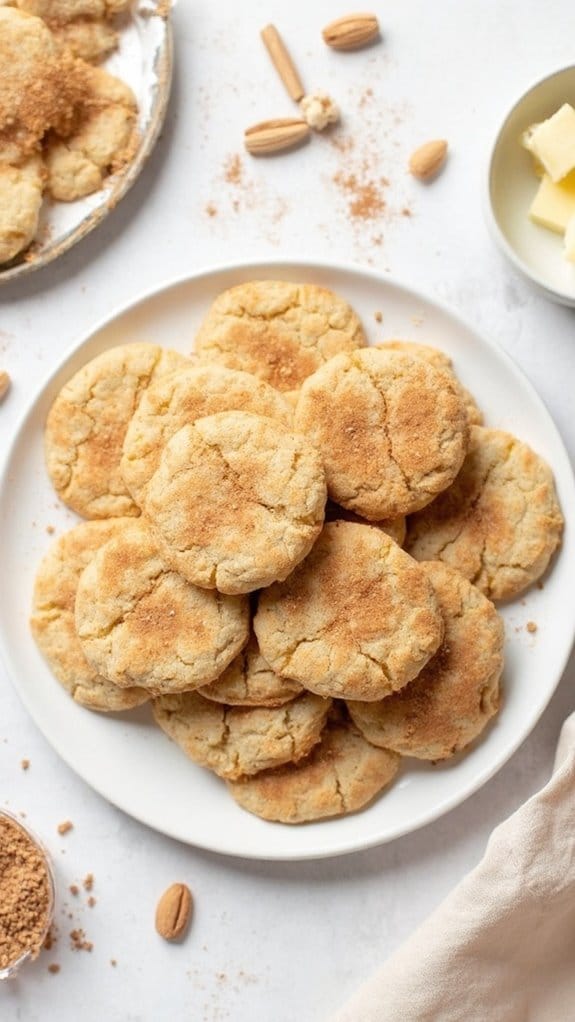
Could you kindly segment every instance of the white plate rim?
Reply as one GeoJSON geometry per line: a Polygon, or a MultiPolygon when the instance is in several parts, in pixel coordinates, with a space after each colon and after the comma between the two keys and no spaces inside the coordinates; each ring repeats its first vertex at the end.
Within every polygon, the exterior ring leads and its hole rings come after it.
{"type": "MultiPolygon", "coordinates": [[[[310,258],[303,260],[295,255],[240,260],[212,265],[168,279],[155,287],[143,289],[137,297],[116,307],[113,312],[101,318],[88,333],[70,344],[56,365],[46,376],[28,401],[15,426],[13,435],[0,465],[0,503],[4,494],[20,435],[35,410],[36,404],[68,364],[93,337],[139,306],[187,283],[198,283],[213,276],[238,272],[279,269],[284,273],[313,272],[333,272],[362,277],[397,290],[410,300],[424,302],[437,309],[463,330],[495,353],[538,407],[555,439],[563,477],[571,492],[570,506],[575,508],[575,477],[563,440],[545,404],[530,381],[503,348],[495,341],[482,335],[446,303],[388,274],[350,262],[310,258]]],[[[391,835],[341,841],[334,849],[310,848],[304,852],[255,852],[229,847],[218,847],[197,835],[192,842],[170,827],[160,828],[142,813],[135,813],[113,795],[106,783],[97,783],[87,777],[56,743],[37,717],[33,703],[18,685],[18,670],[12,659],[5,639],[0,606],[0,655],[14,689],[34,722],[51,746],[72,771],[107,801],[141,823],[174,839],[204,850],[227,856],[267,861],[302,861],[350,854],[390,842],[425,827],[464,802],[488,782],[507,762],[528,737],[552,698],[564,672],[575,641],[575,604],[555,679],[535,708],[524,728],[493,762],[485,768],[463,789],[418,815],[416,820],[397,827],[391,835]]],[[[329,819],[321,825],[329,827],[329,819]]]]}

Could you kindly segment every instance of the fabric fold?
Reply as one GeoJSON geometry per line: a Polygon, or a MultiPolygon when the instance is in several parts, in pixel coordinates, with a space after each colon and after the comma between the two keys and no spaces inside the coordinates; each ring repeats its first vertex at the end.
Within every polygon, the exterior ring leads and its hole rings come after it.
{"type": "Polygon", "coordinates": [[[575,713],[564,722],[558,745],[554,773],[549,783],[493,831],[481,862],[333,1018],[332,1022],[488,1022],[568,1022],[575,1019],[575,713]]]}

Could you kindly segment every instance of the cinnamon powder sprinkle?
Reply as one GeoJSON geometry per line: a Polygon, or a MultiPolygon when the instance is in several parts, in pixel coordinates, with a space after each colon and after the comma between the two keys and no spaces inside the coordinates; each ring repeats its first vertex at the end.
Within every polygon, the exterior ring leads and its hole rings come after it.
{"type": "Polygon", "coordinates": [[[52,904],[51,886],[45,857],[35,843],[17,823],[6,817],[0,817],[0,969],[5,969],[17,961],[28,951],[34,959],[39,953],[43,944],[52,904]]]}
{"type": "Polygon", "coordinates": [[[335,184],[349,197],[348,210],[350,217],[356,220],[368,220],[375,219],[382,215],[386,208],[386,203],[384,199],[382,189],[388,183],[385,178],[375,179],[361,179],[354,173],[347,175],[337,171],[333,179],[335,184]]]}
{"type": "Polygon", "coordinates": [[[53,963],[48,966],[48,972],[52,974],[56,974],[59,973],[61,968],[59,964],[53,963]]]}
{"type": "Polygon", "coordinates": [[[73,824],[69,819],[60,823],[57,828],[58,833],[63,836],[73,829],[73,824]]]}
{"type": "Polygon", "coordinates": [[[30,760],[28,759],[22,759],[21,762],[21,769],[26,772],[29,768],[30,764],[30,760]]]}
{"type": "Polygon", "coordinates": [[[93,890],[94,881],[94,877],[92,873],[88,873],[84,879],[83,884],[84,890],[89,891],[93,890]]]}
{"type": "Polygon", "coordinates": [[[533,621],[528,621],[526,627],[527,631],[532,634],[536,633],[538,628],[537,624],[533,621]]]}

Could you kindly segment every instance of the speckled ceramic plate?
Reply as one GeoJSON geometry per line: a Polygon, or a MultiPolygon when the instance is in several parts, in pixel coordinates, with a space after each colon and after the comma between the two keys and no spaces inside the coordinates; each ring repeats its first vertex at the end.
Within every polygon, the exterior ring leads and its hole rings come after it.
{"type": "Polygon", "coordinates": [[[572,566],[575,561],[575,486],[568,456],[548,412],[526,378],[503,351],[440,304],[376,273],[342,265],[268,261],[211,270],[166,286],[128,306],[79,341],[32,400],[16,432],[0,482],[0,525],[3,590],[0,594],[0,648],[17,691],[42,732],[66,762],[108,800],[151,827],[183,841],[226,854],[269,859],[302,859],[346,853],[391,840],[440,817],[478,789],[501,767],[530,732],[554,692],[566,663],[575,630],[575,602],[572,597],[572,566]],[[342,818],[293,827],[265,822],[238,808],[222,781],[188,760],[153,723],[149,706],[119,716],[94,714],[75,704],[57,683],[32,641],[28,624],[34,576],[40,560],[52,541],[48,526],[60,533],[74,525],[75,516],[60,505],[47,477],[43,455],[43,427],[50,404],[65,381],[87,361],[112,346],[152,337],[157,342],[189,353],[195,331],[213,299],[222,290],[243,281],[263,278],[309,281],[333,288],[352,304],[362,318],[370,341],[400,336],[435,345],[449,354],[463,383],[472,391],[485,415],[486,424],[513,432],[546,458],[554,472],[559,496],[567,521],[563,546],[540,590],[537,586],[500,608],[507,628],[502,712],[467,753],[437,766],[405,758],[396,782],[364,811],[342,818]],[[525,631],[529,619],[538,623],[535,635],[525,631]],[[375,312],[384,313],[381,325],[375,321],[375,312]]]}
{"type": "Polygon", "coordinates": [[[73,203],[54,202],[45,197],[37,237],[29,249],[10,263],[0,267],[0,285],[41,268],[67,251],[98,226],[113,210],[135,182],[154,146],[163,124],[170,94],[173,63],[173,44],[171,20],[159,13],[169,8],[165,0],[137,0],[129,23],[121,30],[119,48],[104,65],[106,69],[129,84],[136,96],[139,108],[138,126],[140,143],[136,156],[122,171],[109,177],[101,190],[73,203]]]}

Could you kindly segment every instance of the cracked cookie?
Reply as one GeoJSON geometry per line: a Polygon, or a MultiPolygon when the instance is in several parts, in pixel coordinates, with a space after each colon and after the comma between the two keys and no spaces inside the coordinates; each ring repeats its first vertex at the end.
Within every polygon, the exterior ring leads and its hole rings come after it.
{"type": "Polygon", "coordinates": [[[276,584],[260,594],[254,627],[262,654],[276,672],[299,681],[304,687],[321,695],[371,701],[380,699],[401,688],[414,678],[437,650],[443,637],[443,622],[435,594],[427,573],[379,529],[370,526],[340,521],[327,524],[310,554],[285,582],[276,584]]]}
{"type": "Polygon", "coordinates": [[[52,26],[52,32],[60,44],[68,48],[74,55],[89,63],[98,63],[106,59],[118,46],[118,32],[112,25],[103,20],[91,20],[84,18],[79,18],[66,24],[52,26]]]}
{"type": "Polygon", "coordinates": [[[75,201],[101,188],[107,175],[118,170],[132,157],[134,152],[137,105],[135,97],[128,85],[101,68],[92,67],[78,60],[77,65],[82,66],[88,94],[79,104],[74,129],[62,138],[58,132],[49,133],[45,141],[45,158],[47,173],[47,188],[53,198],[62,201],[75,201]]]}
{"type": "Polygon", "coordinates": [[[119,688],[97,673],[86,659],[76,632],[74,616],[76,594],[80,576],[100,548],[111,539],[121,534],[131,519],[112,519],[104,521],[83,522],[62,536],[53,544],[41,563],[35,581],[32,616],[30,622],[32,633],[40,650],[48,662],[56,678],[76,701],[89,709],[103,711],[116,711],[129,709],[146,701],[149,696],[145,690],[135,687],[119,688]]]}
{"type": "Polygon", "coordinates": [[[98,19],[105,18],[113,18],[129,10],[131,0],[17,0],[17,5],[21,10],[41,18],[51,25],[65,24],[80,18],[98,19]]]}
{"type": "Polygon", "coordinates": [[[202,687],[198,692],[204,697],[219,703],[225,703],[230,705],[275,707],[283,705],[302,693],[302,686],[297,682],[281,676],[275,673],[261,654],[256,637],[252,634],[248,644],[218,679],[207,686],[202,687]]]}
{"type": "Polygon", "coordinates": [[[348,303],[328,289],[309,284],[266,280],[241,284],[226,291],[217,297],[196,336],[195,349],[202,362],[216,363],[253,373],[281,391],[297,391],[304,380],[335,354],[364,346],[366,342],[360,321],[348,303]]]}
{"type": "Polygon", "coordinates": [[[505,599],[519,594],[543,574],[561,540],[563,521],[556,494],[552,472],[544,461],[526,445],[506,432],[472,426],[470,448],[462,468],[453,486],[422,511],[409,520],[406,548],[416,560],[440,560],[457,569],[491,599],[505,599]]]}
{"type": "Polygon", "coordinates": [[[158,467],[162,450],[168,440],[183,426],[215,413],[234,410],[250,412],[274,419],[290,429],[293,419],[293,410],[281,394],[263,381],[250,374],[215,366],[191,366],[155,381],[146,391],[130,423],[124,440],[121,473],[136,502],[141,505],[147,485],[158,467]]]}
{"type": "Polygon", "coordinates": [[[370,522],[351,511],[336,504],[332,501],[328,500],[325,515],[326,521],[349,521],[361,524],[367,524],[380,529],[400,546],[404,543],[407,529],[405,516],[401,516],[397,518],[370,522]]]}
{"type": "Polygon", "coordinates": [[[150,481],[143,500],[143,510],[151,522],[155,538],[167,563],[196,585],[231,594],[249,592],[285,578],[308,553],[322,528],[326,495],[325,479],[319,454],[304,436],[292,433],[277,421],[245,412],[231,411],[210,415],[180,429],[165,445],[158,468],[150,481]]]}
{"type": "Polygon", "coordinates": [[[227,782],[228,789],[234,799],[242,808],[266,820],[290,824],[296,824],[354,812],[364,807],[393,780],[399,768],[400,758],[397,754],[371,745],[351,727],[344,724],[328,724],[320,742],[306,759],[297,764],[290,764],[249,777],[227,782]]]}
{"type": "Polygon", "coordinates": [[[224,778],[235,779],[290,762],[296,762],[308,754],[320,739],[332,701],[307,693],[280,708],[231,708],[211,702],[193,692],[163,697],[154,701],[153,710],[156,722],[179,746],[189,758],[224,778]]]}
{"type": "Polygon", "coordinates": [[[247,641],[249,633],[249,607],[247,598],[226,596],[193,586],[165,565],[147,528],[142,522],[133,522],[122,534],[102,547],[81,575],[76,598],[76,628],[85,655],[96,671],[120,687],[140,686],[155,696],[197,688],[218,678],[247,641]]]}
{"type": "Polygon", "coordinates": [[[8,262],[30,245],[37,233],[45,176],[40,156],[34,155],[29,157],[18,166],[14,166],[0,162],[0,263],[8,262]]]}
{"type": "Polygon", "coordinates": [[[127,427],[147,386],[160,376],[187,365],[188,361],[183,355],[151,344],[135,343],[109,349],[85,365],[64,386],[51,407],[45,428],[45,453],[48,472],[56,491],[65,504],[87,519],[139,515],[139,509],[131,497],[120,472],[122,446],[127,427]]]}
{"type": "Polygon", "coordinates": [[[453,379],[467,411],[469,425],[483,425],[483,415],[471,393],[461,383],[455,373],[451,358],[439,349],[420,343],[396,339],[376,343],[374,347],[381,350],[398,352],[406,354],[414,358],[422,359],[435,367],[448,373],[453,379]]]}
{"type": "Polygon", "coordinates": [[[499,709],[499,683],[503,668],[504,627],[502,621],[492,603],[457,571],[438,561],[424,564],[434,588],[445,623],[445,635],[440,649],[416,678],[400,692],[376,703],[348,702],[348,708],[353,721],[369,742],[404,755],[432,761],[449,758],[465,747],[479,735],[499,709]]]}
{"type": "Polygon", "coordinates": [[[17,165],[34,153],[45,132],[52,128],[64,134],[71,131],[78,101],[87,93],[83,77],[72,56],[61,49],[49,29],[41,20],[10,7],[0,7],[0,162],[17,165]]]}
{"type": "Polygon", "coordinates": [[[465,409],[452,377],[421,359],[417,360],[403,354],[371,348],[335,357],[304,382],[295,411],[295,428],[310,438],[322,453],[330,497],[339,504],[370,520],[393,518],[420,509],[451,484],[459,471],[467,450],[469,429],[465,409]]]}

